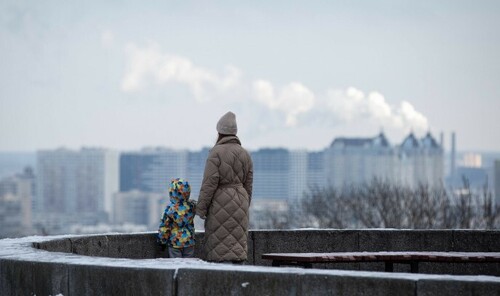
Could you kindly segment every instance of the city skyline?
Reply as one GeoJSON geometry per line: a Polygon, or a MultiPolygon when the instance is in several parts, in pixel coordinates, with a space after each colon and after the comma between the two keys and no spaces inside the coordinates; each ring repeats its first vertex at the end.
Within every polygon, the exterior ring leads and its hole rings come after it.
{"type": "MultiPolygon", "coordinates": [[[[129,148],[112,147],[100,145],[88,145],[84,144],[79,146],[74,146],[62,145],[43,148],[36,148],[33,150],[0,150],[0,154],[6,155],[11,153],[28,155],[30,154],[34,154],[39,151],[60,149],[67,150],[98,149],[105,149],[120,152],[136,152],[140,151],[162,149],[178,151],[198,151],[212,148],[215,144],[215,137],[213,143],[209,143],[196,148],[170,146],[167,144],[151,145],[145,144],[140,146],[129,148]]],[[[316,152],[321,151],[329,147],[335,140],[344,138],[349,139],[368,139],[375,138],[382,133],[387,136],[388,135],[383,130],[372,134],[355,136],[351,135],[344,135],[333,138],[322,147],[319,147],[312,149],[301,147],[288,147],[284,144],[274,146],[266,145],[252,148],[244,147],[251,151],[257,151],[263,149],[286,149],[292,151],[303,151],[316,152]]],[[[390,145],[395,146],[401,145],[410,134],[412,134],[418,139],[422,139],[426,137],[428,133],[440,144],[440,134],[435,134],[431,131],[427,131],[421,134],[417,134],[413,131],[411,131],[406,134],[398,141],[387,137],[390,145]]],[[[496,154],[500,154],[500,150],[491,150],[465,149],[460,147],[456,147],[456,154],[479,153],[483,153],[487,154],[491,153],[496,154]]],[[[451,133],[449,134],[443,134],[443,146],[444,152],[448,154],[451,153],[451,133]]]]}
{"type": "Polygon", "coordinates": [[[236,112],[241,140],[245,147],[254,150],[261,147],[316,150],[326,148],[334,137],[369,137],[383,130],[394,143],[400,143],[411,130],[420,138],[429,130],[437,137],[442,131],[448,144],[451,131],[457,133],[457,149],[467,151],[500,151],[500,130],[494,128],[500,104],[500,35],[496,30],[500,25],[500,3],[493,1],[470,2],[460,1],[421,2],[384,0],[375,3],[365,2],[316,1],[291,4],[286,2],[258,3],[152,1],[139,4],[128,0],[119,5],[115,3],[4,1],[0,2],[0,55],[2,62],[0,73],[0,151],[29,151],[67,147],[72,149],[84,146],[103,147],[120,150],[137,150],[144,146],[160,146],[194,150],[213,145],[216,137],[215,125],[220,116],[229,110],[236,112]]]}
{"type": "MultiPolygon", "coordinates": [[[[33,207],[33,230],[49,233],[63,233],[91,225],[121,223],[128,220],[154,229],[161,204],[165,198],[168,180],[180,176],[187,178],[192,186],[191,194],[193,198],[199,195],[204,168],[209,149],[197,151],[179,150],[164,148],[150,148],[137,151],[114,151],[104,148],[81,148],[80,150],[58,149],[37,151],[35,169],[24,168],[23,172],[0,178],[0,211],[7,213],[4,220],[15,225],[19,219],[18,211],[25,214],[31,213],[29,205],[33,207]],[[39,213],[52,213],[49,216],[39,213]],[[79,216],[73,215],[78,210],[79,216]]],[[[410,133],[401,145],[391,145],[384,134],[380,133],[376,137],[364,138],[335,138],[330,146],[321,151],[290,150],[281,148],[264,148],[250,152],[254,166],[254,188],[252,197],[256,201],[266,201],[262,204],[257,203],[256,211],[266,211],[262,208],[268,200],[281,201],[282,207],[308,196],[313,191],[328,188],[363,188],[377,180],[383,180],[392,186],[411,189],[419,188],[420,184],[425,184],[426,188],[445,188],[450,191],[463,185],[458,176],[466,178],[471,189],[478,192],[491,182],[497,188],[499,154],[484,162],[480,154],[462,154],[463,161],[446,169],[444,152],[434,137],[430,133],[419,139],[410,133]]],[[[3,163],[0,154],[0,169],[4,169],[3,163]]],[[[495,198],[498,203],[498,191],[495,191],[495,198]]]]}

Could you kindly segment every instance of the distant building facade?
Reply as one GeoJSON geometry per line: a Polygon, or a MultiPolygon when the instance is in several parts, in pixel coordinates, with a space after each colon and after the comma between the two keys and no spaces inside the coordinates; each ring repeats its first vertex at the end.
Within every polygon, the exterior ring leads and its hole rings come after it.
{"type": "Polygon", "coordinates": [[[341,188],[345,186],[369,183],[373,178],[410,187],[414,187],[422,183],[431,186],[437,186],[443,181],[444,173],[444,154],[442,149],[429,132],[423,139],[417,139],[412,133],[405,138],[401,145],[392,146],[383,133],[371,138],[335,138],[330,147],[325,150],[324,155],[326,185],[335,188],[341,188]]]}
{"type": "MultiPolygon", "coordinates": [[[[191,184],[191,199],[198,199],[205,165],[210,149],[204,148],[199,151],[177,150],[162,148],[147,148],[142,150],[117,153],[102,149],[82,149],[78,151],[62,149],[37,152],[37,193],[34,202],[35,224],[51,233],[63,232],[65,224],[93,225],[109,221],[117,225],[128,222],[139,225],[155,226],[164,201],[168,198],[168,184],[172,178],[180,177],[188,179],[191,184]]],[[[444,176],[443,147],[428,133],[421,139],[410,133],[400,145],[391,145],[384,134],[380,134],[371,138],[336,138],[329,147],[321,151],[312,152],[277,148],[268,148],[250,152],[254,166],[253,200],[268,200],[270,205],[296,203],[311,190],[320,190],[327,187],[341,188],[347,185],[358,185],[369,182],[374,178],[411,187],[424,183],[433,186],[439,185],[444,176]]],[[[254,212],[259,213],[263,207],[255,207],[254,212]]]]}
{"type": "Polygon", "coordinates": [[[46,233],[57,233],[66,231],[66,225],[78,223],[91,225],[99,223],[107,222],[112,210],[112,195],[118,191],[119,172],[118,153],[104,149],[84,148],[79,151],[64,149],[37,151],[37,192],[34,204],[34,215],[37,225],[46,233]]]}
{"type": "Polygon", "coordinates": [[[307,151],[303,150],[293,150],[289,152],[289,183],[287,200],[295,200],[301,198],[308,189],[308,162],[309,160],[307,151]]]}
{"type": "Polygon", "coordinates": [[[250,153],[253,161],[253,167],[254,171],[253,176],[253,189],[252,198],[258,198],[277,199],[284,200],[288,198],[289,194],[290,155],[288,149],[276,148],[265,148],[250,153]]]}
{"type": "Polygon", "coordinates": [[[17,174],[13,176],[7,177],[0,180],[0,238],[9,237],[13,237],[32,234],[32,201],[34,193],[35,183],[35,177],[31,168],[26,168],[22,174],[17,174]]]}
{"type": "Polygon", "coordinates": [[[191,199],[197,199],[201,185],[205,165],[209,152],[209,148],[204,148],[199,151],[175,150],[164,148],[156,148],[154,149],[143,149],[139,151],[125,152],[120,155],[120,192],[126,192],[134,190],[145,192],[160,193],[167,194],[169,184],[172,178],[185,178],[191,183],[191,199]]]}
{"type": "Polygon", "coordinates": [[[307,167],[306,186],[306,190],[313,189],[320,189],[325,188],[327,184],[325,176],[325,164],[324,151],[319,151],[317,152],[309,152],[307,156],[307,167]]]}
{"type": "Polygon", "coordinates": [[[307,151],[301,150],[289,150],[281,148],[266,148],[251,152],[251,156],[253,161],[254,176],[253,185],[253,198],[260,199],[290,200],[300,198],[307,189],[308,165],[308,155],[307,151]]]}
{"type": "Polygon", "coordinates": [[[395,161],[397,165],[396,166],[395,174],[393,180],[397,183],[414,188],[420,184],[425,184],[431,187],[435,187],[443,184],[444,178],[444,152],[440,144],[428,132],[423,138],[419,140],[412,133],[408,135],[400,146],[396,147],[398,157],[395,161]]]}
{"type": "Polygon", "coordinates": [[[493,166],[493,183],[494,188],[495,200],[497,205],[500,204],[500,159],[496,160],[495,159],[493,166]]]}
{"type": "Polygon", "coordinates": [[[157,230],[162,213],[168,201],[168,195],[148,192],[143,192],[135,190],[132,191],[116,193],[114,196],[114,201],[113,222],[117,225],[127,224],[140,225],[144,225],[149,230],[157,230]]]}
{"type": "Polygon", "coordinates": [[[187,178],[188,158],[188,150],[175,150],[164,148],[147,148],[140,151],[128,152],[123,152],[120,156],[120,192],[126,192],[132,190],[137,190],[145,192],[153,192],[160,193],[168,191],[168,186],[172,178],[181,177],[187,178]]]}
{"type": "Polygon", "coordinates": [[[394,173],[395,156],[396,156],[395,150],[390,145],[383,133],[373,138],[336,138],[329,147],[324,151],[325,169],[325,176],[327,185],[336,188],[340,188],[350,185],[357,185],[370,182],[374,176],[384,180],[392,180],[394,173]]]}
{"type": "Polygon", "coordinates": [[[189,152],[188,156],[187,169],[187,174],[186,178],[187,178],[191,185],[191,198],[197,200],[199,195],[200,190],[203,177],[204,171],[205,166],[209,152],[209,148],[204,148],[199,151],[189,152]]]}

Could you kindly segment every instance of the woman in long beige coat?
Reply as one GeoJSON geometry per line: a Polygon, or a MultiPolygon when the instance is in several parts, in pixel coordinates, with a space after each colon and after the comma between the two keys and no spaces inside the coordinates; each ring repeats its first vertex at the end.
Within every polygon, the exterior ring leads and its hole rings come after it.
{"type": "Polygon", "coordinates": [[[210,152],[206,163],[196,212],[205,222],[205,251],[207,261],[224,262],[241,262],[247,260],[247,243],[249,220],[249,208],[251,200],[253,177],[253,165],[250,155],[242,146],[237,134],[236,118],[234,113],[228,111],[217,123],[218,140],[210,152]]]}

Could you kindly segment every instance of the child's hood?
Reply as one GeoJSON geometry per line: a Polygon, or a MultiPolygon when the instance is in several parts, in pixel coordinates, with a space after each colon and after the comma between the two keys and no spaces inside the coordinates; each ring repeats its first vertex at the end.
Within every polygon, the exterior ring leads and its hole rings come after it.
{"type": "Polygon", "coordinates": [[[172,179],[170,184],[169,191],[170,200],[175,203],[188,201],[190,196],[190,185],[188,181],[181,178],[174,178],[176,179],[172,179]]]}

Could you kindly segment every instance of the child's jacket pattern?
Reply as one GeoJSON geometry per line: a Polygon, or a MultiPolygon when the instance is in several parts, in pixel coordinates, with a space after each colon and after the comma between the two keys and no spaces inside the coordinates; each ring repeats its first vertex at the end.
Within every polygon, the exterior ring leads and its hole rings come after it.
{"type": "Polygon", "coordinates": [[[189,200],[190,192],[190,184],[185,180],[178,178],[172,180],[170,185],[169,192],[170,202],[166,207],[161,219],[158,232],[158,238],[161,244],[167,245],[176,248],[183,248],[195,245],[195,232],[194,225],[195,203],[189,200]]]}

